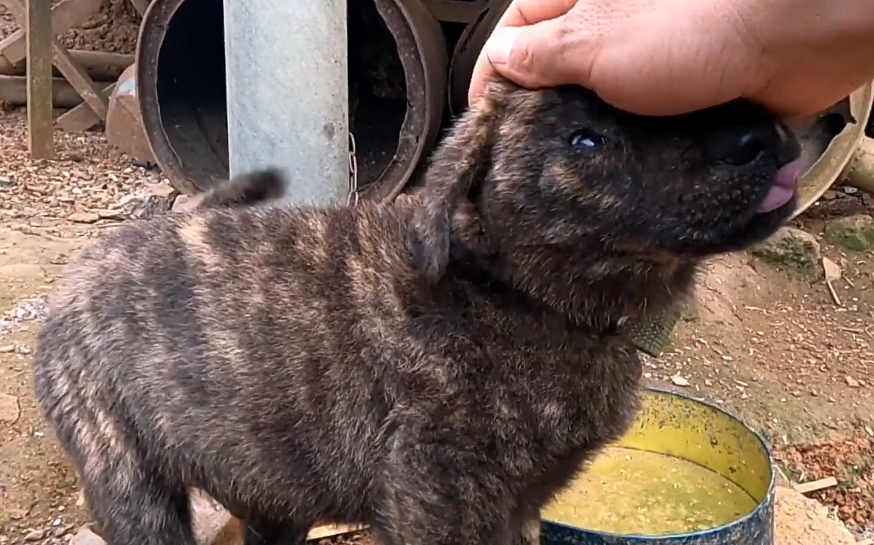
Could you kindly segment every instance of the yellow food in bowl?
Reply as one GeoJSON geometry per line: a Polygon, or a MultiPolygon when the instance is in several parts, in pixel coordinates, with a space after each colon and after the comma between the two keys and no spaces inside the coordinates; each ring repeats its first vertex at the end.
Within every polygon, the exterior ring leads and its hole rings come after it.
{"type": "Polygon", "coordinates": [[[659,536],[682,534],[715,528],[742,518],[755,510],[759,503],[742,488],[718,474],[695,463],[672,456],[641,450],[612,446],[605,449],[541,514],[543,519],[593,531],[622,535],[659,536]]]}

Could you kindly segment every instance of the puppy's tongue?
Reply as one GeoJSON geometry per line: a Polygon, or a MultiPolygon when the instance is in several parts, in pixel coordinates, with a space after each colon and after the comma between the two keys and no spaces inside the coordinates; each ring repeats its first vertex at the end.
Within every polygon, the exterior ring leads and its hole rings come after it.
{"type": "Polygon", "coordinates": [[[759,207],[759,212],[764,213],[772,211],[788,203],[793,197],[796,190],[799,179],[806,169],[806,162],[802,159],[798,159],[783,166],[776,175],[774,183],[759,207]]]}

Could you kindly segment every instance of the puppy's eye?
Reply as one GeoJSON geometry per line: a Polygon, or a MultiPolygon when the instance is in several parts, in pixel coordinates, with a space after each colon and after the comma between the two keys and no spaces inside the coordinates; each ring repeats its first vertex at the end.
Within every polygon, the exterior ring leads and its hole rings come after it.
{"type": "Polygon", "coordinates": [[[586,150],[593,150],[607,143],[607,139],[603,136],[588,130],[582,129],[573,132],[569,138],[569,144],[577,149],[586,150]]]}
{"type": "Polygon", "coordinates": [[[727,163],[736,166],[741,166],[749,164],[756,160],[762,153],[764,149],[764,143],[760,135],[753,133],[747,133],[742,135],[727,149],[723,159],[727,163]]]}

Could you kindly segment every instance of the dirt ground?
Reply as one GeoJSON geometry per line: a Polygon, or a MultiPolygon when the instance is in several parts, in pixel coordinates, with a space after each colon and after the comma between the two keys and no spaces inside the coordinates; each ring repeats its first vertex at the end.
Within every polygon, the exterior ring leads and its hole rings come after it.
{"type": "MultiPolygon", "coordinates": [[[[68,48],[130,54],[134,53],[138,28],[139,17],[128,0],[104,0],[101,8],[82,24],[60,36],[61,43],[68,48]]],[[[0,39],[4,38],[19,28],[14,19],[4,6],[0,5],[0,39]]],[[[55,5],[61,0],[53,0],[51,4],[55,5]]]]}

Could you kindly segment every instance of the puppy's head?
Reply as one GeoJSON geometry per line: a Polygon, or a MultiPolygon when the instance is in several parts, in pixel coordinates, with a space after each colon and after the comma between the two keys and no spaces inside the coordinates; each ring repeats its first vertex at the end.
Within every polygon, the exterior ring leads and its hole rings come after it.
{"type": "Polygon", "coordinates": [[[423,205],[415,214],[408,241],[415,263],[434,281],[442,275],[454,250],[511,254],[521,248],[549,246],[652,259],[697,259],[713,254],[742,249],[772,234],[795,211],[797,178],[806,170],[796,135],[772,114],[748,102],[735,102],[691,114],[669,117],[642,117],[615,109],[584,88],[573,86],[529,92],[505,81],[495,82],[481,106],[462,117],[434,155],[423,194],[423,205]]]}

